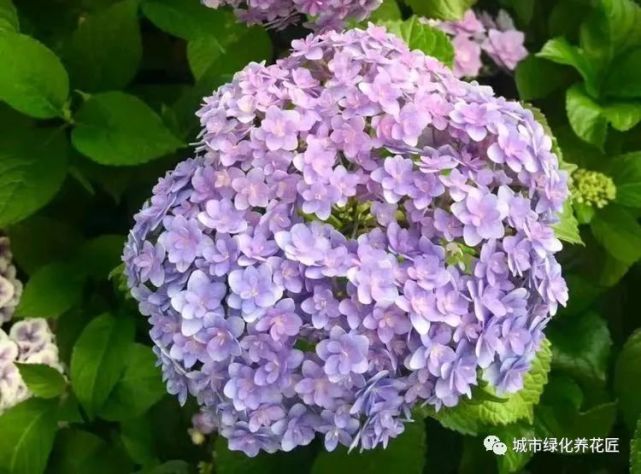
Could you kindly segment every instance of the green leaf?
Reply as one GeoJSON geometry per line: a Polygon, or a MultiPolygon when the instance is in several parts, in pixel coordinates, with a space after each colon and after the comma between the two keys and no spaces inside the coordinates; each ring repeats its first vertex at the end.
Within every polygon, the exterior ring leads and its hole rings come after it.
{"type": "Polygon", "coordinates": [[[633,436],[631,440],[630,449],[630,474],[641,474],[641,417],[637,422],[636,429],[633,436]]]}
{"type": "Polygon", "coordinates": [[[530,23],[533,17],[534,13],[535,4],[535,0],[500,0],[499,4],[506,7],[511,10],[513,10],[516,15],[516,17],[519,21],[516,23],[521,23],[526,25],[530,23]]]}
{"type": "Polygon", "coordinates": [[[66,176],[68,144],[63,134],[58,131],[42,128],[17,127],[8,132],[0,134],[0,228],[13,224],[31,215],[50,201],[60,188],[66,176]]]}
{"type": "Polygon", "coordinates": [[[566,425],[569,436],[573,438],[580,437],[603,437],[608,435],[611,431],[616,419],[617,411],[617,402],[608,402],[596,406],[580,413],[573,422],[566,425]]]}
{"type": "Polygon", "coordinates": [[[224,48],[215,37],[209,35],[205,35],[196,38],[187,44],[187,56],[190,68],[195,79],[198,80],[203,76],[211,64],[224,53],[224,48]]]}
{"type": "MultiPolygon", "coordinates": [[[[60,316],[56,324],[56,341],[59,351],[60,359],[66,361],[70,361],[74,345],[83,330],[91,320],[88,314],[95,309],[84,305],[78,305],[60,316]]],[[[95,310],[99,310],[101,306],[95,310]]]]}
{"type": "Polygon", "coordinates": [[[135,462],[143,466],[148,466],[159,463],[154,451],[155,449],[151,424],[147,417],[138,417],[129,419],[125,422],[121,423],[120,438],[130,458],[135,462]]]}
{"type": "Polygon", "coordinates": [[[391,440],[387,448],[380,447],[373,450],[360,453],[355,451],[348,453],[344,447],[340,447],[332,452],[321,451],[314,462],[311,474],[352,474],[356,473],[385,474],[392,472],[399,472],[405,474],[422,474],[425,461],[426,442],[425,435],[425,426],[422,419],[418,419],[405,424],[405,431],[400,436],[391,440]]]}
{"type": "Polygon", "coordinates": [[[607,131],[607,119],[603,114],[600,105],[598,104],[588,96],[580,85],[574,85],[566,92],[566,110],[570,124],[575,133],[583,140],[596,146],[600,149],[604,147],[607,131]]]}
{"type": "Polygon", "coordinates": [[[512,440],[525,438],[530,439],[535,438],[536,434],[533,426],[522,423],[515,423],[492,430],[492,434],[498,436],[507,446],[507,452],[502,456],[496,456],[499,474],[504,474],[520,472],[532,457],[533,453],[529,451],[523,452],[518,452],[514,450],[514,446],[512,440]]]}
{"type": "Polygon", "coordinates": [[[610,69],[604,85],[605,92],[608,96],[625,99],[641,99],[641,48],[637,48],[629,52],[620,58],[616,60],[610,69]]]}
{"type": "Polygon", "coordinates": [[[85,276],[78,266],[64,262],[55,262],[42,267],[34,273],[25,286],[21,300],[16,310],[17,315],[24,317],[34,317],[57,318],[81,300],[85,276]]]}
{"type": "Polygon", "coordinates": [[[447,35],[441,31],[428,25],[421,23],[417,16],[412,16],[408,20],[402,21],[390,21],[382,23],[387,27],[389,32],[398,36],[404,40],[412,50],[419,50],[428,55],[440,60],[447,65],[452,65],[454,58],[454,49],[447,35]]]}
{"type": "Polygon", "coordinates": [[[99,91],[120,89],[127,85],[136,74],[142,55],[142,46],[137,14],[137,0],[124,0],[89,15],[81,22],[73,35],[65,58],[68,64],[72,80],[76,87],[88,91],[99,91]]]}
{"type": "Polygon", "coordinates": [[[256,47],[251,35],[245,35],[227,53],[220,56],[210,64],[206,71],[202,74],[194,86],[185,90],[173,105],[171,110],[173,113],[181,131],[181,136],[190,137],[197,132],[199,124],[194,112],[201,106],[203,96],[209,96],[211,92],[230,80],[233,74],[244,67],[249,61],[265,59],[259,56],[264,53],[263,47],[256,47]]]}
{"type": "Polygon", "coordinates": [[[15,109],[32,117],[44,119],[62,116],[69,91],[69,81],[67,73],[57,56],[41,43],[31,37],[15,33],[6,33],[0,33],[0,98],[15,109]]]}
{"type": "Polygon", "coordinates": [[[543,20],[547,27],[547,32],[550,37],[564,36],[567,38],[573,38],[578,37],[579,30],[581,22],[585,19],[585,13],[589,10],[585,8],[585,0],[564,0],[550,5],[551,9],[543,20]],[[577,14],[578,10],[582,14],[577,14]]]}
{"type": "Polygon", "coordinates": [[[31,392],[36,396],[42,398],[54,398],[60,395],[64,392],[66,385],[66,381],[60,372],[53,368],[43,364],[22,364],[16,364],[23,380],[31,392]]]}
{"type": "Polygon", "coordinates": [[[562,437],[571,438],[579,438],[606,437],[610,432],[616,418],[617,406],[616,402],[607,402],[595,406],[585,411],[581,412],[565,404],[540,405],[537,409],[537,430],[545,437],[554,437],[558,439],[562,437]]]}
{"type": "Polygon", "coordinates": [[[78,429],[71,429],[67,428],[60,431],[57,437],[51,457],[50,464],[47,469],[47,474],[82,474],[86,473],[97,474],[116,474],[132,472],[132,467],[121,447],[114,443],[108,443],[100,437],[90,432],[78,429]]]}
{"type": "Polygon", "coordinates": [[[169,131],[155,112],[137,97],[120,92],[107,92],[92,96],[83,104],[76,116],[76,126],[72,133],[72,143],[78,151],[95,161],[104,165],[125,166],[141,164],[168,154],[182,146],[181,142],[169,131]]]}
{"type": "Polygon", "coordinates": [[[630,430],[634,429],[634,427],[641,414],[641,397],[638,396],[641,389],[641,365],[639,362],[641,359],[641,329],[637,329],[628,339],[624,345],[617,359],[614,375],[614,390],[619,401],[619,405],[623,415],[623,419],[630,430]]]}
{"type": "Polygon", "coordinates": [[[203,36],[215,34],[234,23],[231,11],[217,10],[205,7],[199,0],[143,0],[142,5],[142,11],[149,20],[160,29],[182,39],[191,40],[203,36]]]}
{"type": "Polygon", "coordinates": [[[637,5],[631,0],[598,0],[589,18],[582,24],[580,32],[580,39],[582,47],[594,60],[598,62],[601,68],[607,68],[609,62],[615,55],[623,53],[627,50],[641,45],[641,30],[639,26],[641,22],[641,7],[637,5]]]}
{"type": "Polygon", "coordinates": [[[68,428],[60,431],[56,439],[52,455],[51,472],[60,474],[71,473],[95,472],[97,457],[104,448],[105,450],[106,444],[99,436],[84,430],[68,428]]]}
{"type": "Polygon", "coordinates": [[[73,394],[74,393],[66,393],[62,398],[60,405],[58,414],[59,422],[76,423],[82,423],[85,421],[80,411],[80,407],[77,400],[73,394]]]}
{"type": "Polygon", "coordinates": [[[566,307],[559,309],[559,317],[563,317],[577,315],[585,312],[590,309],[595,300],[600,296],[603,290],[594,280],[574,273],[566,273],[564,275],[568,288],[568,292],[571,296],[566,307]]]}
{"type": "Polygon", "coordinates": [[[81,244],[83,239],[80,231],[67,223],[44,216],[34,216],[8,229],[14,259],[22,270],[30,275],[40,267],[55,260],[63,260],[73,255],[81,244]]]}
{"type": "Polygon", "coordinates": [[[107,400],[112,390],[118,382],[127,362],[123,355],[133,340],[134,330],[132,320],[125,318],[117,318],[107,313],[92,320],[85,328],[75,344],[72,355],[70,371],[72,387],[79,401],[90,416],[100,410],[107,400]]]}
{"type": "Polygon", "coordinates": [[[149,347],[141,344],[133,344],[129,349],[126,361],[126,367],[122,376],[109,396],[104,406],[99,413],[102,418],[115,421],[126,420],[140,416],[165,395],[166,391],[164,383],[162,382],[160,370],[156,365],[157,358],[149,347]]]}
{"type": "Polygon", "coordinates": [[[625,275],[632,264],[622,262],[614,257],[609,252],[604,252],[604,259],[599,279],[599,284],[605,287],[611,287],[617,284],[625,275]]]}
{"type": "Polygon", "coordinates": [[[538,402],[547,382],[552,355],[549,342],[546,338],[542,343],[529,371],[525,376],[523,389],[511,395],[504,402],[487,401],[479,402],[473,398],[469,400],[462,400],[456,407],[443,409],[433,415],[444,426],[462,433],[475,435],[486,426],[505,425],[521,420],[533,421],[533,409],[538,402]]]}
{"type": "Polygon", "coordinates": [[[76,261],[83,266],[83,271],[88,275],[94,278],[99,279],[106,280],[113,269],[121,263],[121,257],[125,240],[125,236],[106,234],[88,241],[80,248],[76,261]]]}
{"type": "Polygon", "coordinates": [[[556,237],[561,240],[573,244],[585,245],[584,244],[580,236],[579,225],[574,213],[570,198],[564,204],[563,209],[559,217],[559,222],[553,226],[556,237]]]}
{"type": "Polygon", "coordinates": [[[641,120],[641,102],[618,102],[614,103],[608,103],[603,108],[603,114],[607,120],[616,130],[625,132],[636,126],[641,120]]]}
{"type": "Polygon", "coordinates": [[[552,373],[546,386],[540,402],[539,407],[547,405],[551,405],[562,410],[569,410],[578,413],[582,406],[584,401],[584,395],[582,390],[578,383],[570,376],[552,373]]]}
{"type": "Polygon", "coordinates": [[[41,474],[44,470],[53,444],[56,427],[56,416],[57,406],[55,400],[48,400],[32,398],[13,407],[0,416],[0,432],[2,436],[0,444],[0,468],[5,468],[10,474],[41,474]]]}
{"type": "Polygon", "coordinates": [[[593,384],[604,384],[606,380],[606,375],[612,342],[606,321],[598,314],[594,312],[587,313],[555,319],[548,329],[547,335],[551,342],[553,354],[552,367],[557,370],[564,372],[589,386],[593,384]]]}
{"type": "MultiPolygon", "coordinates": [[[[555,137],[559,145],[563,151],[563,155],[564,163],[588,169],[600,169],[600,165],[605,162],[605,154],[600,151],[594,146],[587,143],[577,136],[568,123],[563,125],[557,125],[555,128],[555,137]]],[[[558,107],[563,105],[556,103],[558,107]]]]}
{"type": "Polygon", "coordinates": [[[18,15],[14,5],[11,0],[0,0],[0,32],[15,32],[19,31],[19,24],[18,15]]]}
{"type": "Polygon", "coordinates": [[[621,262],[625,264],[632,264],[641,258],[641,227],[633,215],[623,208],[616,205],[610,205],[605,208],[597,212],[591,223],[592,232],[597,241],[605,248],[608,253],[621,262]]]}
{"type": "MultiPolygon", "coordinates": [[[[595,77],[595,73],[591,64],[580,49],[570,44],[565,38],[560,37],[551,39],[546,42],[541,50],[536,56],[553,62],[558,64],[570,66],[576,70],[584,80],[587,88],[590,93],[596,93],[595,77]]],[[[547,87],[539,84],[537,87],[547,87]]]]}
{"type": "Polygon", "coordinates": [[[384,0],[381,4],[370,16],[367,21],[370,21],[376,23],[384,21],[393,20],[402,20],[402,15],[399,6],[396,0],[384,0]]]}
{"type": "Polygon", "coordinates": [[[265,29],[257,27],[249,28],[230,19],[225,25],[227,27],[219,31],[196,37],[187,43],[187,56],[191,71],[196,79],[200,79],[206,74],[214,75],[215,71],[211,70],[212,65],[220,64],[218,61],[231,55],[240,56],[235,61],[241,61],[245,64],[254,61],[268,60],[272,54],[272,46],[270,38],[265,29]]]}
{"type": "Polygon", "coordinates": [[[608,166],[607,170],[608,174],[613,180],[616,186],[616,195],[615,202],[628,207],[641,207],[641,152],[634,152],[622,155],[611,158],[608,162],[608,166]]]}
{"type": "MultiPolygon", "coordinates": [[[[496,456],[490,451],[486,451],[483,442],[483,438],[478,438],[464,435],[461,439],[462,449],[451,454],[458,457],[456,467],[450,471],[459,474],[497,473],[496,456]]],[[[435,473],[440,471],[431,471],[435,473]]]]}
{"type": "Polygon", "coordinates": [[[476,3],[476,0],[406,0],[406,2],[412,9],[416,15],[446,20],[454,20],[461,19],[466,11],[476,3]]]}
{"type": "Polygon", "coordinates": [[[530,55],[518,64],[515,73],[515,80],[520,99],[527,101],[544,98],[568,83],[568,75],[565,69],[557,65],[536,56],[530,55]]]}
{"type": "Polygon", "coordinates": [[[580,224],[589,224],[594,216],[596,212],[597,208],[591,206],[587,204],[583,203],[574,202],[573,205],[575,215],[577,219],[580,224]]]}
{"type": "Polygon", "coordinates": [[[137,474],[190,474],[191,472],[189,464],[187,462],[180,460],[171,460],[157,466],[152,467],[138,472],[137,474]]]}

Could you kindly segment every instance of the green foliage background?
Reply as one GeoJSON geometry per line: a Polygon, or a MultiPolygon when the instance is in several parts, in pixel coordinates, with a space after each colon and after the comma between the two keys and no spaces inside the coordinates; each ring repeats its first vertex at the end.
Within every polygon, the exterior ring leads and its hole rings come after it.
{"type": "MultiPolygon", "coordinates": [[[[617,184],[616,200],[600,210],[570,202],[556,233],[567,243],[561,257],[571,294],[570,305],[555,317],[522,392],[503,400],[481,386],[471,401],[438,413],[425,409],[415,412],[415,422],[386,449],[364,454],[327,453],[316,443],[288,454],[262,455],[254,459],[228,451],[224,440],[212,438],[197,446],[187,433],[195,406],[181,407],[165,390],[150,347],[145,321],[124,291],[118,268],[122,245],[132,218],[158,177],[188,155],[199,125],[194,114],[202,98],[251,61],[271,61],[286,53],[290,41],[307,33],[299,27],[277,32],[237,24],[230,11],[205,9],[197,0],[15,0],[0,0],[0,227],[9,233],[25,290],[16,316],[47,318],[56,331],[67,378],[43,366],[20,366],[22,375],[35,397],[0,415],[0,473],[206,473],[235,474],[282,473],[491,473],[496,472],[641,473],[641,265],[641,58],[641,7],[632,0],[480,0],[477,7],[494,13],[505,7],[526,34],[526,45],[532,53],[513,74],[480,79],[504,96],[530,103],[555,136],[557,150],[569,171],[578,167],[605,173],[617,184]],[[520,454],[511,449],[511,438],[530,437],[619,437],[618,454],[520,454]],[[482,446],[482,438],[491,432],[509,443],[504,458],[486,453],[482,446]]],[[[417,16],[458,19],[474,0],[387,0],[372,18],[420,49],[450,64],[454,53],[445,35],[418,22],[417,16]]]]}

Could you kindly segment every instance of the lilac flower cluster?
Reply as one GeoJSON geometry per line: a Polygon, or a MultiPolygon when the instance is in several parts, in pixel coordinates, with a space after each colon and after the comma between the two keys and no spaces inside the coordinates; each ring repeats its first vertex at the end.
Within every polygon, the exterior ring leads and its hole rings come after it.
{"type": "Polygon", "coordinates": [[[500,393],[519,391],[550,317],[567,298],[567,289],[554,254],[562,248],[551,229],[568,193],[567,181],[542,127],[522,105],[494,96],[491,88],[460,81],[438,61],[408,47],[381,27],[370,26],[366,31],[331,32],[294,42],[292,54],[271,66],[252,63],[207,99],[198,113],[203,129],[197,157],[181,163],[155,186],[152,197],[137,215],[124,254],[129,286],[152,327],[151,334],[169,391],[184,402],[191,393],[204,410],[196,419],[198,431],[218,430],[232,448],[254,456],[260,451],[288,451],[322,434],[328,451],[340,445],[370,449],[400,434],[415,404],[454,407],[483,378],[500,393]]]}
{"type": "Polygon", "coordinates": [[[307,16],[309,20],[305,25],[317,31],[342,28],[347,20],[362,21],[381,5],[382,0],[202,0],[205,5],[212,8],[218,8],[222,6],[231,6],[239,19],[250,25],[261,24],[279,29],[297,21],[303,16],[307,16]]]}
{"type": "Polygon", "coordinates": [[[17,272],[13,262],[13,256],[10,247],[10,242],[8,237],[0,235],[0,325],[5,322],[9,321],[13,315],[14,311],[18,304],[22,293],[22,284],[16,277],[17,272]]]}
{"type": "Polygon", "coordinates": [[[486,54],[497,67],[513,72],[519,62],[529,54],[524,46],[524,34],[520,31],[516,30],[513,21],[507,12],[502,9],[494,20],[489,14],[483,12],[478,17],[473,10],[468,10],[461,20],[455,21],[423,20],[429,24],[443,31],[451,38],[455,53],[453,72],[458,77],[476,78],[483,68],[482,53],[486,54]]]}
{"type": "Polygon", "coordinates": [[[55,338],[46,321],[41,318],[21,320],[12,325],[8,334],[0,328],[0,413],[23,401],[32,395],[25,384],[15,363],[36,364],[43,364],[54,368],[62,373],[63,369],[58,356],[58,348],[55,343],[55,338]]]}

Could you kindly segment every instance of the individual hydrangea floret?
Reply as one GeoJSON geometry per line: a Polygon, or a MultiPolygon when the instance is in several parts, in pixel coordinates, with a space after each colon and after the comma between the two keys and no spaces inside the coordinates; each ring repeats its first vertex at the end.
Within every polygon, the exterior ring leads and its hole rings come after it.
{"type": "Polygon", "coordinates": [[[483,57],[484,53],[491,62],[486,64],[493,64],[502,70],[513,71],[521,60],[529,54],[524,46],[525,35],[516,29],[512,19],[507,12],[501,9],[495,19],[485,12],[478,15],[471,9],[466,12],[461,20],[453,21],[423,20],[429,24],[443,31],[451,38],[455,53],[453,69],[454,73],[457,77],[475,78],[481,74],[490,72],[491,68],[484,65],[483,57]]]}
{"type": "Polygon", "coordinates": [[[359,21],[366,19],[370,14],[380,6],[383,0],[201,0],[205,5],[212,8],[227,6],[232,7],[238,18],[249,25],[260,24],[279,29],[296,22],[302,18],[307,17],[306,25],[316,31],[323,31],[331,29],[340,29],[348,20],[359,21]]]}
{"type": "Polygon", "coordinates": [[[10,242],[8,237],[0,235],[0,325],[10,320],[20,300],[23,287],[21,282],[17,278],[17,272],[16,268],[13,264],[13,256],[10,247],[10,242]]]}
{"type": "Polygon", "coordinates": [[[55,342],[55,338],[45,319],[39,318],[33,318],[20,321],[13,324],[10,328],[8,333],[0,328],[0,414],[19,403],[29,398],[31,394],[21,376],[16,363],[31,364],[43,364],[54,368],[62,373],[64,369],[59,360],[58,348],[55,342]]]}
{"type": "Polygon", "coordinates": [[[582,169],[578,169],[572,173],[572,197],[575,202],[592,207],[602,208],[612,201],[616,198],[616,187],[612,179],[608,176],[599,172],[582,169]]]}
{"type": "Polygon", "coordinates": [[[198,114],[203,129],[196,157],[182,162],[155,186],[152,197],[137,215],[124,254],[130,289],[152,326],[151,333],[169,391],[184,402],[191,394],[201,406],[194,433],[220,432],[231,448],[254,456],[260,451],[290,450],[321,435],[329,451],[340,445],[371,450],[401,433],[414,405],[455,406],[485,379],[500,395],[520,390],[551,315],[567,300],[567,289],[554,254],[562,248],[552,230],[568,193],[566,176],[551,150],[551,140],[527,108],[493,95],[491,88],[459,80],[440,62],[408,47],[381,27],[370,26],[366,31],[331,32],[294,42],[292,54],[271,66],[251,64],[205,100],[198,114]]]}

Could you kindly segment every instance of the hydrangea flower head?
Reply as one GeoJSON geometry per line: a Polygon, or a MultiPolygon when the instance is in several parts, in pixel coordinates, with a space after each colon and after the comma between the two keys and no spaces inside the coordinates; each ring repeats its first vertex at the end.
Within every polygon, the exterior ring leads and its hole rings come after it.
{"type": "Polygon", "coordinates": [[[231,6],[240,20],[250,25],[261,24],[276,28],[282,28],[295,22],[303,16],[308,16],[309,20],[305,25],[317,31],[342,28],[347,20],[362,21],[381,5],[382,0],[202,0],[205,5],[212,8],[218,8],[224,6],[231,6]]]}
{"type": "Polygon", "coordinates": [[[471,9],[464,14],[462,19],[454,21],[428,20],[424,21],[446,33],[451,38],[455,53],[453,72],[458,77],[474,78],[481,74],[483,67],[483,53],[485,53],[496,67],[509,71],[513,71],[521,60],[525,58],[528,53],[524,46],[525,37],[523,32],[517,30],[511,18],[507,12],[501,9],[495,19],[485,12],[478,15],[471,9]]]}
{"type": "Polygon", "coordinates": [[[400,434],[413,405],[454,406],[484,378],[500,394],[518,391],[538,348],[546,322],[567,298],[567,289],[554,255],[562,246],[551,231],[568,193],[567,181],[542,127],[520,104],[494,96],[490,88],[460,81],[440,62],[408,47],[381,27],[371,26],[365,31],[330,32],[294,42],[292,54],[271,66],[251,64],[205,100],[198,114],[203,128],[196,157],[181,163],[155,186],[153,196],[136,217],[124,254],[130,288],[152,327],[151,333],[169,391],[183,401],[192,394],[204,410],[196,421],[198,431],[217,429],[232,448],[254,456],[260,451],[290,450],[323,435],[328,451],[340,444],[369,450],[400,434]]]}
{"type": "Polygon", "coordinates": [[[31,364],[43,364],[54,368],[62,373],[63,368],[59,360],[58,351],[54,336],[45,319],[39,318],[21,320],[13,324],[10,328],[8,333],[0,328],[0,414],[6,410],[29,398],[31,394],[21,376],[16,363],[31,364]]]}
{"type": "Polygon", "coordinates": [[[23,287],[21,282],[17,278],[17,270],[13,263],[13,255],[11,251],[9,238],[0,234],[0,325],[10,320],[20,300],[23,287]]]}

